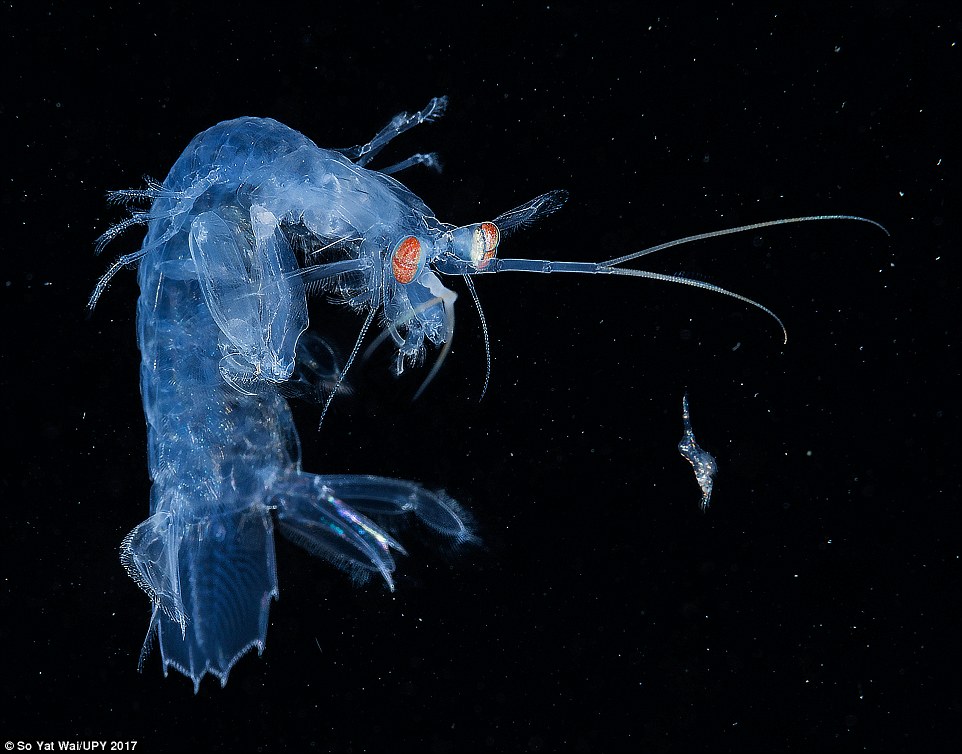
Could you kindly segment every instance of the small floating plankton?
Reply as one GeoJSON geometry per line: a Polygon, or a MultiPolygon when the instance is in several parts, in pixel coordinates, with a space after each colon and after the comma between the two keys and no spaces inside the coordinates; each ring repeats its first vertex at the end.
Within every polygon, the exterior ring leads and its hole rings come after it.
{"type": "Polygon", "coordinates": [[[683,426],[684,430],[682,438],[678,445],[679,452],[692,465],[696,479],[702,491],[700,506],[704,512],[709,505],[713,486],[713,481],[718,469],[716,460],[712,455],[698,446],[691,426],[687,393],[683,397],[682,410],[683,426]]]}

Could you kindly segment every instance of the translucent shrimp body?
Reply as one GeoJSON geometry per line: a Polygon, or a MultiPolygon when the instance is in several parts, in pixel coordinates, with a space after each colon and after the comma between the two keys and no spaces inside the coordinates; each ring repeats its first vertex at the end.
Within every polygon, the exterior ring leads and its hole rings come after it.
{"type": "MultiPolygon", "coordinates": [[[[149,434],[150,516],[122,542],[122,559],[130,575],[151,596],[153,612],[145,650],[157,631],[164,670],[172,667],[191,678],[196,690],[206,672],[225,682],[234,663],[251,648],[264,649],[270,600],[278,595],[273,538],[274,523],[292,540],[362,579],[378,573],[392,586],[393,552],[404,552],[388,531],[391,522],[411,513],[437,532],[460,543],[472,539],[468,518],[451,498],[413,483],[370,476],[318,476],[301,471],[298,435],[280,386],[290,380],[323,382],[329,375],[316,372],[318,340],[300,336],[308,326],[305,288],[315,279],[335,277],[339,288],[373,311],[382,286],[369,249],[382,248],[391,239],[433,227],[430,213],[416,198],[387,176],[361,168],[339,153],[318,148],[302,135],[270,119],[243,118],[217,125],[194,138],[162,184],[114,194],[115,200],[151,200],[151,208],[131,216],[149,227],[142,248],[119,263],[139,262],[138,340],[141,351],[141,387],[149,434]],[[291,246],[306,235],[319,247],[338,239],[347,244],[321,273],[291,246]]],[[[91,306],[117,268],[116,264],[96,287],[91,306]]]]}

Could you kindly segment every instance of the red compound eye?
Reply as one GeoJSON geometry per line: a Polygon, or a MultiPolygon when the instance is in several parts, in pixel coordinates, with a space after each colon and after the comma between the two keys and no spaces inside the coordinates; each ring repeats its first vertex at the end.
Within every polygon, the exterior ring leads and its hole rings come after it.
{"type": "Polygon", "coordinates": [[[402,240],[395,250],[392,259],[392,270],[395,277],[398,282],[405,285],[412,282],[423,265],[423,255],[421,243],[416,237],[411,236],[402,240]]]}
{"type": "Polygon", "coordinates": [[[491,222],[485,222],[480,225],[485,237],[487,251],[491,252],[497,249],[500,239],[500,232],[497,226],[491,222]]]}
{"type": "Polygon", "coordinates": [[[494,223],[488,222],[484,222],[477,226],[475,247],[472,253],[474,265],[479,269],[483,269],[487,266],[491,259],[495,257],[500,239],[500,231],[494,223]]]}

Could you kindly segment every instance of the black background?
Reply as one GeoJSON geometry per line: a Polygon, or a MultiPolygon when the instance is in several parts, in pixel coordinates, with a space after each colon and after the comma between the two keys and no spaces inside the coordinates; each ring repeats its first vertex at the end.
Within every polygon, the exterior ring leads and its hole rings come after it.
{"type": "MultiPolygon", "coordinates": [[[[3,5],[3,251],[4,538],[2,648],[3,740],[138,740],[138,751],[211,750],[305,751],[959,750],[959,309],[949,301],[959,290],[959,17],[936,3],[709,6],[524,3],[444,10],[365,3],[227,5],[206,12],[175,4],[87,9],[13,2],[3,5]],[[319,435],[316,410],[298,408],[307,471],[396,475],[447,490],[476,514],[484,546],[447,558],[415,530],[393,595],[376,583],[363,588],[284,541],[277,545],[282,599],[272,608],[266,653],[241,659],[224,690],[208,678],[196,697],[183,676],[163,677],[157,655],[135,672],[149,605],[116,559],[121,537],[146,516],[148,488],[134,326],[135,277],[121,273],[90,319],[84,300],[108,261],[92,257],[92,241],[123,214],[103,194],[165,173],[196,132],[243,114],[272,116],[328,147],[363,142],[398,111],[417,109],[438,93],[451,96],[448,116],[398,139],[384,160],[437,149],[446,171],[411,170],[401,177],[446,222],[485,220],[552,187],[572,192],[564,211],[501,247],[504,256],[601,260],[679,236],[777,217],[848,212],[882,221],[893,235],[856,223],[806,224],[691,245],[646,259],[648,269],[702,278],[758,299],[784,318],[791,338],[785,347],[772,320],[737,302],[682,287],[612,277],[508,275],[477,280],[495,353],[490,391],[479,404],[484,362],[479,323],[462,287],[454,351],[426,395],[411,403],[419,375],[389,376],[387,348],[351,374],[355,396],[338,400],[319,435]],[[678,454],[681,394],[688,389],[696,435],[721,464],[710,511],[702,515],[692,471],[678,454]]],[[[348,350],[361,321],[319,301],[312,324],[348,350]]],[[[107,256],[138,248],[134,231],[113,244],[107,256]]]]}

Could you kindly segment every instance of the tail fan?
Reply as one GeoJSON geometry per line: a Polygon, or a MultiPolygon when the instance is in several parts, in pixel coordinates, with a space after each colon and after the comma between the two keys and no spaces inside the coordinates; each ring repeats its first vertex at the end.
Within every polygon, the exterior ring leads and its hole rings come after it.
{"type": "Polygon", "coordinates": [[[147,641],[157,630],[165,675],[171,667],[192,679],[196,693],[205,674],[209,673],[218,678],[223,686],[233,665],[252,648],[264,649],[270,600],[278,596],[272,524],[267,508],[251,508],[240,511],[221,513],[186,524],[165,513],[158,513],[134,529],[122,544],[122,560],[131,576],[148,594],[154,602],[154,613],[147,641]]]}
{"type": "MultiPolygon", "coordinates": [[[[278,596],[271,508],[258,505],[237,511],[221,512],[189,521],[165,511],[156,513],[133,530],[122,542],[121,559],[131,577],[152,598],[153,613],[141,661],[157,633],[165,675],[171,667],[192,680],[196,694],[206,673],[215,676],[225,686],[232,666],[251,649],[264,650],[270,601],[278,596]]],[[[359,583],[378,573],[393,591],[394,553],[406,554],[402,546],[388,533],[410,513],[430,529],[457,544],[475,542],[470,515],[444,493],[427,490],[416,483],[373,476],[347,475],[324,476],[295,472],[274,482],[271,501],[280,531],[292,541],[351,574],[359,583]]]]}

